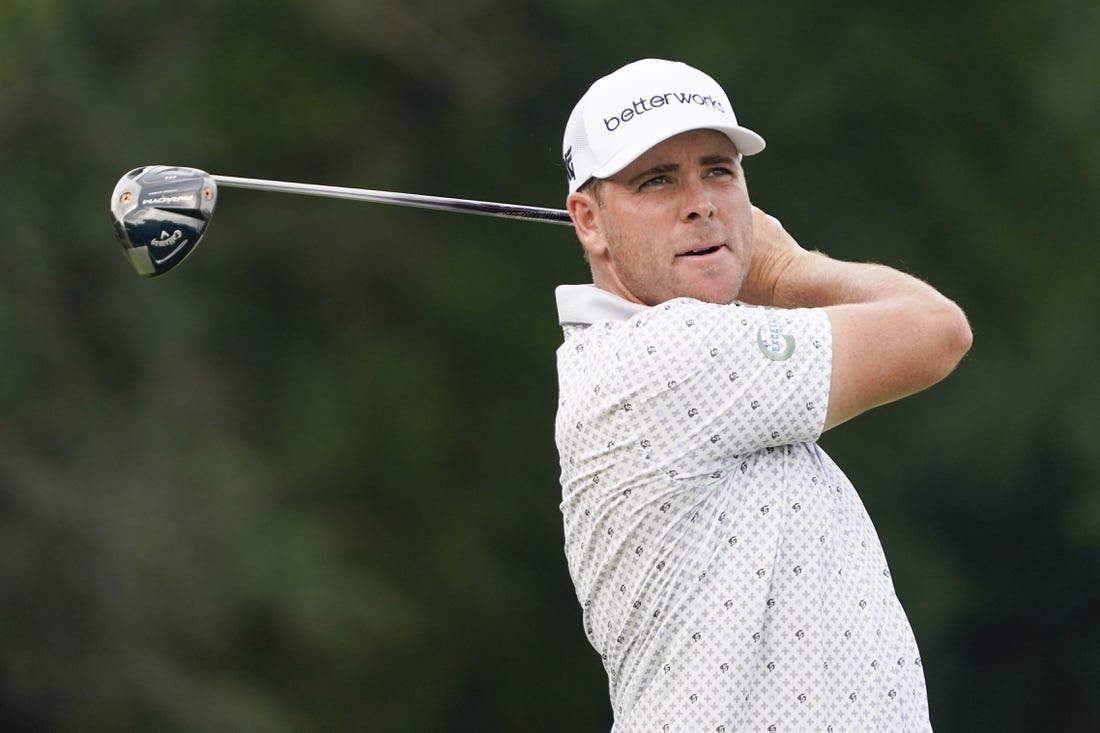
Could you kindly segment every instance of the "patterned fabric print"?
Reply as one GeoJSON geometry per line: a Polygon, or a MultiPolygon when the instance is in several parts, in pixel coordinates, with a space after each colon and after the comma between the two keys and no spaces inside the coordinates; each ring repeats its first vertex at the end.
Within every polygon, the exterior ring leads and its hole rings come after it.
{"type": "Polygon", "coordinates": [[[566,339],[558,353],[560,388],[557,439],[561,459],[566,556],[582,608],[586,633],[607,669],[616,733],[700,731],[891,731],[930,731],[923,675],[913,634],[894,592],[877,534],[857,494],[842,472],[814,442],[822,428],[828,395],[832,345],[827,317],[821,310],[780,311],[739,305],[717,306],[681,298],[625,319],[565,326],[566,339]]]}

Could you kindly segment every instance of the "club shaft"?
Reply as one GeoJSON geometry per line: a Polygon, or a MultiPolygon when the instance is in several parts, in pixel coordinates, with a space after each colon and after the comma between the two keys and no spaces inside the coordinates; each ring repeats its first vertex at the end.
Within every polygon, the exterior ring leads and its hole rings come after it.
{"type": "Polygon", "coordinates": [[[458,212],[559,224],[572,225],[572,221],[567,211],[555,209],[443,197],[324,185],[277,181],[217,175],[211,175],[215,182],[220,186],[363,201],[458,212]]]}

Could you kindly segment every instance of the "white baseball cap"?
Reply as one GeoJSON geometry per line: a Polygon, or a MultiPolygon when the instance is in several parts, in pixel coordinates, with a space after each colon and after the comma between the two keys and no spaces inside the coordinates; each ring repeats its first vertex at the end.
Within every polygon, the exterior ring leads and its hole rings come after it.
{"type": "Polygon", "coordinates": [[[563,143],[563,157],[571,193],[592,178],[605,178],[620,171],[653,146],[680,133],[697,129],[711,129],[726,133],[741,155],[751,155],[762,151],[766,142],[758,134],[739,125],[727,96],[719,84],[708,75],[684,63],[657,59],[644,59],[626,65],[593,83],[574,108],[567,123],[563,143]]]}

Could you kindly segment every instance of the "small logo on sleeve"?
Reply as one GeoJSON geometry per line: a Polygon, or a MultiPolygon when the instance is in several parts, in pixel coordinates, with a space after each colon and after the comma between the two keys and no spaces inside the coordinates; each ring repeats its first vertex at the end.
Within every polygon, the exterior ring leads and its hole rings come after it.
{"type": "Polygon", "coordinates": [[[781,331],[778,317],[774,311],[766,310],[766,323],[758,329],[757,340],[758,346],[765,357],[774,361],[785,361],[793,355],[796,347],[796,341],[793,335],[785,334],[781,331]]]}

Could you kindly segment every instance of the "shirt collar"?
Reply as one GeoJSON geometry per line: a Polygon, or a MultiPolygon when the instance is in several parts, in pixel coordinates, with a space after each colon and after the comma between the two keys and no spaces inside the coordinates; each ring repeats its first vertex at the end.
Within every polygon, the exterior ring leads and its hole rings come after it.
{"type": "Polygon", "coordinates": [[[624,321],[649,307],[645,305],[631,302],[591,284],[583,285],[559,285],[555,291],[560,325],[589,325],[600,320],[611,320],[624,321]]]}

